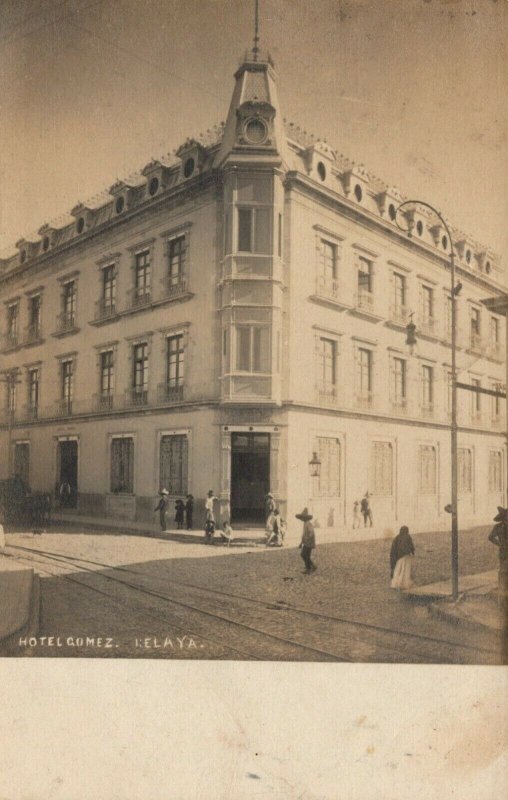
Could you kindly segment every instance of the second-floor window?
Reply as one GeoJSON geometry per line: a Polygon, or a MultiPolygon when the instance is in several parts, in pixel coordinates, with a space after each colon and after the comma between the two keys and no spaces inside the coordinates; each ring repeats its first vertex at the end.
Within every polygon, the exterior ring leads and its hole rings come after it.
{"type": "Polygon", "coordinates": [[[270,253],[271,243],[271,226],[270,222],[271,214],[271,209],[259,207],[252,208],[248,207],[238,207],[238,234],[237,239],[239,252],[244,252],[264,254],[270,253]]]}
{"type": "Polygon", "coordinates": [[[474,345],[479,343],[480,336],[481,332],[481,324],[480,309],[475,307],[471,307],[470,328],[471,326],[471,344],[474,345]]]}
{"type": "Polygon", "coordinates": [[[333,390],[337,382],[336,368],[337,356],[337,341],[325,338],[320,338],[319,343],[319,376],[320,388],[323,390],[333,390]]]}
{"type": "Polygon", "coordinates": [[[394,294],[393,299],[393,306],[395,314],[399,318],[404,316],[406,311],[406,277],[398,273],[394,273],[393,278],[394,282],[393,285],[394,294]]]}
{"type": "Polygon", "coordinates": [[[142,394],[146,392],[148,387],[148,344],[145,342],[134,345],[133,352],[133,369],[132,388],[136,394],[142,394]]]}
{"type": "Polygon", "coordinates": [[[428,326],[432,324],[434,316],[434,292],[431,287],[424,285],[421,288],[421,304],[422,324],[428,326]]]}
{"type": "Polygon", "coordinates": [[[102,295],[101,300],[104,310],[114,312],[116,305],[116,270],[115,265],[107,265],[102,271],[102,295]]]}
{"type": "Polygon", "coordinates": [[[63,285],[62,302],[62,307],[63,323],[67,325],[74,325],[75,320],[76,298],[76,286],[75,281],[69,281],[63,285]]]}
{"type": "Polygon", "coordinates": [[[28,372],[28,406],[31,411],[36,412],[38,408],[39,404],[40,373],[38,368],[31,368],[28,372]]]}
{"type": "Polygon", "coordinates": [[[372,351],[365,348],[358,348],[357,367],[357,392],[362,397],[369,397],[372,391],[373,376],[372,375],[372,351]]]}
{"type": "Polygon", "coordinates": [[[254,372],[269,372],[269,328],[252,325],[238,325],[236,328],[236,368],[239,371],[254,372]]]}
{"type": "Polygon", "coordinates": [[[358,291],[359,295],[370,295],[373,290],[373,266],[372,261],[364,257],[358,257],[358,275],[357,279],[358,283],[358,291]]]}
{"type": "Polygon", "coordinates": [[[169,241],[168,246],[168,287],[170,290],[176,287],[181,287],[185,279],[185,271],[186,251],[187,249],[185,236],[179,236],[169,241]]]}
{"type": "MultiPolygon", "coordinates": [[[[501,397],[493,395],[495,396],[491,396],[491,413],[493,421],[499,421],[501,414],[501,397]]],[[[498,382],[494,382],[491,386],[491,390],[498,392],[502,390],[502,386],[498,382]]]]}
{"type": "Polygon", "coordinates": [[[114,355],[113,350],[107,350],[100,353],[100,394],[102,398],[110,397],[113,393],[114,367],[114,355]]]}
{"type": "Polygon", "coordinates": [[[407,391],[407,377],[406,372],[407,368],[406,359],[394,358],[392,366],[392,402],[396,405],[404,405],[406,401],[407,391]]]}
{"type": "Polygon", "coordinates": [[[499,346],[500,342],[500,329],[499,320],[495,317],[490,317],[490,344],[495,347],[499,346]]]}
{"type": "Polygon", "coordinates": [[[29,299],[29,333],[32,339],[40,336],[41,330],[41,295],[35,295],[29,299]]]}
{"type": "Polygon", "coordinates": [[[426,365],[422,365],[421,372],[421,397],[422,407],[425,409],[429,409],[433,407],[434,391],[434,372],[433,367],[426,365]]]}
{"type": "Polygon", "coordinates": [[[73,360],[66,360],[61,363],[61,400],[65,405],[70,406],[73,399],[73,385],[74,379],[73,364],[73,360]]]}
{"type": "Polygon", "coordinates": [[[6,396],[7,402],[7,409],[12,415],[16,411],[17,399],[17,389],[16,376],[12,374],[7,376],[6,396]]]}
{"type": "Polygon", "coordinates": [[[167,387],[173,387],[182,386],[184,381],[184,338],[182,334],[167,337],[167,346],[166,356],[167,360],[166,367],[166,371],[167,387]]]}
{"type": "Polygon", "coordinates": [[[135,299],[138,301],[143,301],[149,299],[151,288],[151,274],[150,251],[146,250],[135,254],[135,299]]]}
{"type": "Polygon", "coordinates": [[[14,304],[7,307],[7,336],[10,343],[16,343],[18,339],[19,308],[19,304],[14,304]]]}
{"type": "Polygon", "coordinates": [[[321,250],[319,266],[319,277],[323,282],[325,286],[333,285],[333,283],[337,278],[337,247],[336,245],[325,240],[321,240],[321,250]]]}

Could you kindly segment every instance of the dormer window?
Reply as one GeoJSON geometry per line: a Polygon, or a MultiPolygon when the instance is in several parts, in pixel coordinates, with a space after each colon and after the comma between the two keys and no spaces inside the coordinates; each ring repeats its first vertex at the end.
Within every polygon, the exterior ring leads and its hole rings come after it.
{"type": "Polygon", "coordinates": [[[149,184],[148,189],[150,196],[154,196],[157,192],[159,188],[159,180],[157,177],[153,177],[150,181],[149,184]]]}
{"type": "Polygon", "coordinates": [[[26,250],[22,250],[20,254],[20,260],[22,264],[25,263],[27,257],[27,253],[26,250]]]}
{"type": "Polygon", "coordinates": [[[190,157],[185,161],[184,168],[184,177],[187,178],[191,177],[194,172],[195,168],[195,162],[194,158],[190,157]]]}
{"type": "Polygon", "coordinates": [[[246,121],[244,128],[244,134],[247,141],[253,144],[262,144],[265,140],[268,134],[266,123],[261,118],[255,117],[257,118],[252,118],[246,121]]]}
{"type": "Polygon", "coordinates": [[[319,163],[318,161],[317,169],[318,175],[321,181],[324,181],[326,178],[326,168],[323,162],[321,160],[319,163]]]}
{"type": "Polygon", "coordinates": [[[394,204],[390,203],[388,210],[388,212],[390,220],[394,221],[396,217],[396,209],[394,204]]]}
{"type": "Polygon", "coordinates": [[[423,234],[423,224],[421,220],[418,220],[416,225],[416,229],[419,236],[422,236],[423,234]]]}
{"type": "Polygon", "coordinates": [[[76,230],[78,234],[82,233],[84,229],[84,217],[79,217],[76,223],[76,230]]]}
{"type": "Polygon", "coordinates": [[[363,195],[362,189],[360,185],[356,183],[354,190],[355,197],[359,203],[360,202],[361,202],[363,195]]]}
{"type": "Polygon", "coordinates": [[[124,210],[125,202],[125,201],[123,196],[118,196],[115,203],[115,210],[117,214],[119,214],[124,210]]]}

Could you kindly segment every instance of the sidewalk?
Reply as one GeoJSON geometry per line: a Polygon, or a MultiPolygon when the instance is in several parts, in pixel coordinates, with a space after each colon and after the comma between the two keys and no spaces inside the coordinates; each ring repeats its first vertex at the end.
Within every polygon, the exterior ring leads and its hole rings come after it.
{"type": "Polygon", "coordinates": [[[34,576],[34,571],[21,566],[7,557],[0,554],[0,641],[7,639],[15,633],[29,630],[31,634],[38,624],[38,576],[34,576]]]}
{"type": "Polygon", "coordinates": [[[415,599],[432,601],[429,606],[429,612],[435,616],[456,623],[500,632],[506,629],[508,620],[499,607],[497,595],[497,585],[498,579],[496,569],[485,572],[459,577],[459,596],[457,602],[451,599],[452,591],[451,580],[443,581],[428,585],[406,590],[405,594],[415,599]]]}

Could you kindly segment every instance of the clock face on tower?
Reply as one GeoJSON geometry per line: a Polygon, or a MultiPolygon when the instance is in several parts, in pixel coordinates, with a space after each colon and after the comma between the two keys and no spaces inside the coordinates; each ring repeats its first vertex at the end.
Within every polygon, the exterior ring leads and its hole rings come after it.
{"type": "Polygon", "coordinates": [[[264,143],[268,135],[268,130],[265,121],[259,117],[251,117],[244,122],[244,137],[247,142],[255,145],[264,143]]]}

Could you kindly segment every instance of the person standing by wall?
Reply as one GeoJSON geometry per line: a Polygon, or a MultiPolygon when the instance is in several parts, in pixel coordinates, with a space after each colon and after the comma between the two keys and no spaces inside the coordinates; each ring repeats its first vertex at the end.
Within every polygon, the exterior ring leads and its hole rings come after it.
{"type": "Polygon", "coordinates": [[[360,528],[361,520],[360,505],[360,501],[355,500],[353,506],[353,529],[360,528]]]}
{"type": "Polygon", "coordinates": [[[159,515],[161,531],[167,532],[167,513],[169,492],[164,487],[159,493],[160,497],[159,502],[155,509],[154,508],[154,513],[159,511],[159,515]]]}
{"type": "Polygon", "coordinates": [[[295,515],[297,519],[301,520],[304,524],[300,546],[301,552],[301,556],[305,564],[305,573],[309,574],[317,569],[316,564],[311,560],[312,550],[316,548],[315,532],[314,527],[311,521],[314,518],[309,514],[307,506],[300,514],[295,515]]]}
{"type": "Polygon", "coordinates": [[[214,494],[213,490],[209,490],[207,494],[207,498],[205,500],[205,505],[206,521],[213,521],[215,524],[214,507],[214,502],[218,500],[218,499],[214,494]]]}

